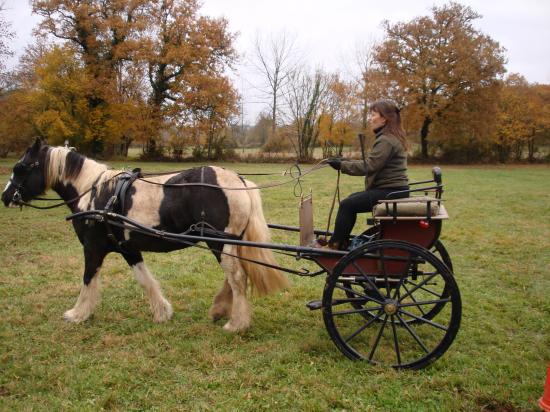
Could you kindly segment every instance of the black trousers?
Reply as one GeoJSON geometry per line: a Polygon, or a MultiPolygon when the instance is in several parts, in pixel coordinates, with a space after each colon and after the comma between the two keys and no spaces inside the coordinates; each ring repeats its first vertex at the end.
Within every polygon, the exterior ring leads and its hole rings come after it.
{"type": "MultiPolygon", "coordinates": [[[[357,213],[361,213],[370,212],[378,201],[384,199],[392,192],[410,189],[407,187],[397,187],[395,188],[371,189],[361,192],[353,193],[341,202],[338,211],[335,222],[335,227],[334,232],[330,240],[331,244],[338,244],[341,250],[347,248],[349,241],[349,237],[356,221],[357,213]]],[[[408,192],[398,196],[392,196],[392,198],[397,198],[410,197],[408,192]]]]}

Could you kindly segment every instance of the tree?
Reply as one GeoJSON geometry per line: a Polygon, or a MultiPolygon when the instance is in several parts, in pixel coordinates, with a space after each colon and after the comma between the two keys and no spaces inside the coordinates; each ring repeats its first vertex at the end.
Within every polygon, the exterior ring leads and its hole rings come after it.
{"type": "MultiPolygon", "coordinates": [[[[204,96],[199,96],[203,92],[213,97],[219,87],[226,87],[230,84],[224,72],[237,58],[233,47],[234,35],[228,32],[226,19],[212,19],[198,14],[199,6],[197,0],[164,0],[157,2],[149,2],[149,29],[145,41],[145,45],[140,52],[140,58],[146,63],[150,89],[149,103],[154,121],[161,127],[165,121],[177,119],[178,123],[195,122],[199,116],[203,120],[204,96]],[[209,91],[201,88],[211,86],[215,89],[209,91]]],[[[231,106],[230,100],[234,98],[235,92],[231,89],[228,95],[228,101],[224,103],[220,102],[219,95],[215,104],[218,108],[224,105],[231,106]]],[[[155,140],[151,138],[149,150],[155,151],[155,140]]]]}
{"type": "Polygon", "coordinates": [[[96,154],[103,150],[103,141],[113,140],[103,132],[114,131],[120,140],[114,143],[125,151],[132,140],[145,141],[149,155],[155,155],[160,152],[157,142],[161,132],[176,126],[180,129],[184,123],[188,128],[202,109],[189,106],[187,102],[201,99],[193,99],[189,94],[198,93],[198,85],[215,85],[227,80],[224,72],[236,58],[232,45],[234,36],[227,31],[227,21],[223,19],[212,19],[198,14],[200,4],[195,0],[84,0],[80,1],[62,0],[33,0],[33,11],[43,17],[39,33],[57,38],[71,45],[86,74],[88,88],[86,96],[88,107],[95,115],[87,118],[91,123],[86,126],[94,137],[91,143],[91,151],[96,154]],[[118,116],[127,116],[133,124],[117,121],[118,116]]]}
{"type": "MultiPolygon", "coordinates": [[[[527,142],[528,152],[528,159],[531,163],[535,161],[535,154],[537,150],[537,142],[540,144],[550,145],[550,84],[532,84],[530,87],[531,92],[533,93],[536,104],[535,111],[534,127],[532,129],[532,133],[528,138],[527,142]]],[[[546,156],[550,161],[550,153],[546,156]]]]}
{"type": "Polygon", "coordinates": [[[452,2],[441,7],[432,7],[432,16],[419,17],[409,22],[392,24],[386,20],[383,24],[387,37],[377,50],[375,59],[383,73],[392,83],[395,95],[400,95],[421,117],[420,133],[422,158],[428,156],[430,125],[435,121],[443,118],[453,110],[458,110],[454,106],[458,99],[467,95],[472,98],[484,95],[476,91],[494,87],[504,71],[504,50],[498,43],[474,28],[473,22],[481,16],[468,7],[452,2]]]}
{"type": "Polygon", "coordinates": [[[0,92],[1,94],[5,87],[5,74],[4,72],[6,68],[5,63],[5,59],[12,56],[13,52],[9,46],[10,41],[14,38],[15,35],[13,31],[11,31],[11,25],[4,19],[3,15],[4,9],[5,11],[4,3],[0,1],[0,92]]]}
{"type": "Polygon", "coordinates": [[[246,143],[251,146],[262,146],[267,143],[270,136],[270,130],[272,130],[272,119],[269,113],[262,112],[258,115],[256,123],[249,129],[247,135],[246,139],[246,143]]]}
{"type": "Polygon", "coordinates": [[[356,109],[358,105],[358,97],[353,83],[344,81],[340,79],[339,75],[335,75],[330,77],[328,85],[328,89],[321,109],[322,113],[319,120],[320,138],[323,144],[323,157],[340,155],[344,144],[349,144],[353,142],[357,126],[357,121],[360,116],[356,109]]]}
{"type": "Polygon", "coordinates": [[[227,78],[221,77],[201,77],[201,81],[194,84],[195,91],[187,94],[186,106],[193,108],[193,113],[194,123],[197,127],[206,137],[206,158],[209,160],[223,156],[223,145],[226,138],[226,132],[231,118],[238,113],[238,97],[236,92],[227,78]]]}
{"type": "Polygon", "coordinates": [[[372,42],[360,44],[356,46],[355,54],[354,58],[355,62],[355,72],[354,79],[356,86],[357,103],[360,109],[361,121],[361,130],[364,134],[368,128],[368,124],[367,117],[370,103],[384,96],[387,89],[381,85],[381,77],[375,61],[376,44],[372,42]]]}
{"type": "Polygon", "coordinates": [[[272,138],[275,138],[279,105],[279,99],[284,89],[287,85],[297,67],[297,62],[294,55],[295,51],[295,39],[286,33],[282,33],[277,36],[272,35],[267,39],[263,38],[258,35],[256,37],[254,47],[254,59],[253,63],[259,73],[265,78],[267,94],[270,100],[271,124],[271,132],[272,138]]]}
{"type": "Polygon", "coordinates": [[[536,149],[536,139],[548,133],[550,123],[548,116],[550,109],[550,104],[548,91],[545,96],[544,91],[549,89],[539,85],[530,85],[522,75],[512,73],[508,76],[505,82],[500,95],[497,128],[497,132],[495,136],[495,145],[500,162],[506,162],[512,154],[517,162],[522,159],[525,147],[527,147],[529,161],[533,163],[536,149]]]}
{"type": "Polygon", "coordinates": [[[329,78],[324,73],[317,71],[313,74],[308,74],[302,70],[293,72],[286,87],[285,100],[289,110],[286,113],[288,124],[294,128],[295,133],[291,143],[297,156],[297,161],[307,161],[313,159],[313,151],[318,141],[319,133],[319,123],[321,118],[322,108],[327,94],[329,83],[329,78]]]}
{"type": "Polygon", "coordinates": [[[0,157],[5,157],[11,152],[21,152],[28,146],[32,139],[36,134],[31,122],[31,111],[28,104],[26,94],[19,90],[12,90],[10,89],[0,96],[0,157]]]}
{"type": "MultiPolygon", "coordinates": [[[[100,154],[103,150],[103,142],[110,138],[103,133],[112,128],[107,124],[113,122],[109,105],[113,103],[120,103],[121,82],[127,75],[126,68],[133,60],[138,44],[139,35],[145,28],[146,0],[86,0],[82,1],[60,0],[32,0],[33,12],[43,17],[38,30],[41,35],[54,37],[71,46],[76,52],[85,72],[87,84],[86,99],[89,111],[94,114],[85,118],[89,123],[85,125],[91,139],[88,147],[92,154],[100,154]]],[[[121,137],[126,135],[122,132],[121,137]]]]}

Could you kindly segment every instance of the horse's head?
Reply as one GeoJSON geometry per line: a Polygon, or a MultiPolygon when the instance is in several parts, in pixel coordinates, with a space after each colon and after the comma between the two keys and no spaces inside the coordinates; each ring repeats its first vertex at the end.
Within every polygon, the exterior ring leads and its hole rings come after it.
{"type": "Polygon", "coordinates": [[[35,143],[30,147],[26,151],[22,158],[14,165],[12,174],[2,194],[1,199],[5,206],[16,206],[20,201],[27,202],[46,191],[45,164],[47,148],[38,138],[35,143]]]}

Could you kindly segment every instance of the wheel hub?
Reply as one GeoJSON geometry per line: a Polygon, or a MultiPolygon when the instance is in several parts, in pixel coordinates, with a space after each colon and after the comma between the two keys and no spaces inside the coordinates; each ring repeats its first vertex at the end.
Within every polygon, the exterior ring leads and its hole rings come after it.
{"type": "Polygon", "coordinates": [[[389,315],[393,315],[397,313],[398,309],[398,304],[396,301],[392,300],[389,300],[385,302],[384,307],[384,312],[389,315]]]}

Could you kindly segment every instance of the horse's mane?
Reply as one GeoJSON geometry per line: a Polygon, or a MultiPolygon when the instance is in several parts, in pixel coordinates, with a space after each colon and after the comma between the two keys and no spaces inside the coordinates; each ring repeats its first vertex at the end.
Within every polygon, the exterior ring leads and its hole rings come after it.
{"type": "Polygon", "coordinates": [[[45,176],[47,187],[51,187],[57,183],[67,183],[69,182],[79,189],[86,190],[91,187],[98,177],[103,173],[101,181],[112,176],[111,175],[118,172],[112,171],[105,173],[108,169],[106,165],[99,163],[65,147],[49,147],[46,158],[45,176]]]}

